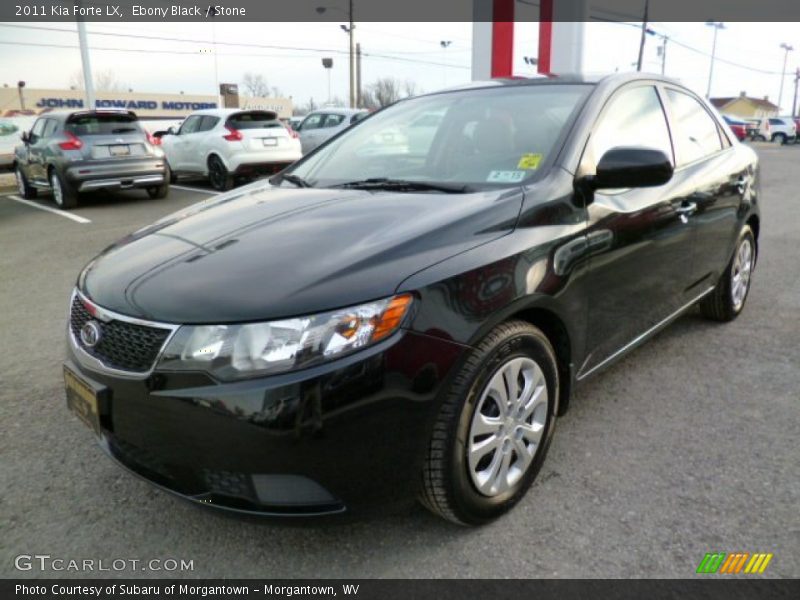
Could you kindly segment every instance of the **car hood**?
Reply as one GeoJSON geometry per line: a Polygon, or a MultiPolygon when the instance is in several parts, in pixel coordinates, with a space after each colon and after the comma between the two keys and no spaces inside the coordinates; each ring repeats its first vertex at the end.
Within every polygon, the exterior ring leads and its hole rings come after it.
{"type": "Polygon", "coordinates": [[[223,323],[262,320],[307,314],[350,305],[392,295],[403,280],[422,269],[512,231],[522,203],[522,191],[508,190],[464,194],[375,192],[359,190],[299,189],[262,185],[243,188],[171,215],[115,243],[90,263],[78,279],[81,291],[100,306],[130,316],[172,323],[223,323]]]}

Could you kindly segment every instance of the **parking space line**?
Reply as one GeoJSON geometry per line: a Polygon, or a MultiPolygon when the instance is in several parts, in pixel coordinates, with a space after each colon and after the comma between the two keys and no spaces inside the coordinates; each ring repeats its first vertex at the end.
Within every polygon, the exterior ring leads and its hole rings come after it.
{"type": "Polygon", "coordinates": [[[64,211],[46,206],[27,200],[15,195],[7,195],[6,197],[10,199],[32,207],[52,213],[72,220],[78,223],[83,224],[92,223],[89,219],[64,211]]]}
{"type": "Polygon", "coordinates": [[[221,193],[216,191],[200,188],[195,188],[181,185],[171,184],[170,187],[187,191],[198,192],[204,193],[212,195],[217,195],[221,193]]]}

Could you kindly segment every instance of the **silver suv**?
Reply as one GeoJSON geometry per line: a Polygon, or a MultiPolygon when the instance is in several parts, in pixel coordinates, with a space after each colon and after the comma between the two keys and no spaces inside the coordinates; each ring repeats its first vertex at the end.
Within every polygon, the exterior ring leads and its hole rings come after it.
{"type": "Polygon", "coordinates": [[[30,131],[23,132],[21,137],[23,144],[15,147],[14,166],[19,192],[24,198],[34,198],[39,191],[51,191],[56,204],[62,208],[72,208],[77,205],[80,193],[95,190],[144,188],[151,198],[165,198],[169,190],[169,181],[163,152],[154,138],[141,127],[135,113],[127,111],[98,110],[61,113],[48,113],[37,119],[30,131]]]}

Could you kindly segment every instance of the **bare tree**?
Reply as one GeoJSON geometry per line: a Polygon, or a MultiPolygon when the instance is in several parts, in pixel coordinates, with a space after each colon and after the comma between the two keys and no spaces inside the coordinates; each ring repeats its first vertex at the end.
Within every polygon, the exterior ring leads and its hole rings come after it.
{"type": "Polygon", "coordinates": [[[389,105],[404,97],[412,96],[417,93],[417,87],[416,82],[407,80],[403,82],[396,79],[387,77],[379,79],[368,85],[362,91],[362,104],[365,108],[372,109],[377,109],[389,105]]]}
{"type": "MultiPolygon", "coordinates": [[[[94,73],[94,85],[95,91],[104,92],[119,92],[129,90],[129,85],[118,80],[115,74],[112,70],[102,70],[94,73]]],[[[70,88],[79,89],[84,89],[84,82],[83,73],[80,69],[72,73],[69,79],[69,84],[70,88]]]]}
{"type": "Polygon", "coordinates": [[[299,105],[294,106],[293,111],[293,116],[300,116],[305,115],[312,111],[316,110],[318,107],[317,103],[314,100],[312,96],[305,104],[299,105]]]}
{"type": "Polygon", "coordinates": [[[251,97],[266,97],[271,95],[277,97],[281,95],[280,89],[275,86],[270,86],[264,75],[248,72],[245,73],[241,84],[245,91],[244,95],[251,97]]]}

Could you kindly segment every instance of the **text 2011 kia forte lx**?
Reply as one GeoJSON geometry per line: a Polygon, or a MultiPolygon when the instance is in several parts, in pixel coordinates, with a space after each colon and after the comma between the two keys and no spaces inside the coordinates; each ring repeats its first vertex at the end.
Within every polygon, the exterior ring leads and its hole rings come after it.
{"type": "Polygon", "coordinates": [[[417,494],[432,511],[459,523],[480,524],[508,510],[524,495],[542,465],[557,417],[565,412],[573,386],[615,360],[695,304],[712,320],[731,321],[743,310],[755,261],[759,229],[757,160],[702,98],[668,79],[646,76],[614,76],[599,80],[559,78],[494,82],[403,100],[344,131],[280,175],[191,207],[126,237],[93,260],[80,275],[71,302],[65,375],[68,404],[94,429],[106,451],[127,468],[170,491],[206,505],[268,515],[327,514],[417,494]]]}

